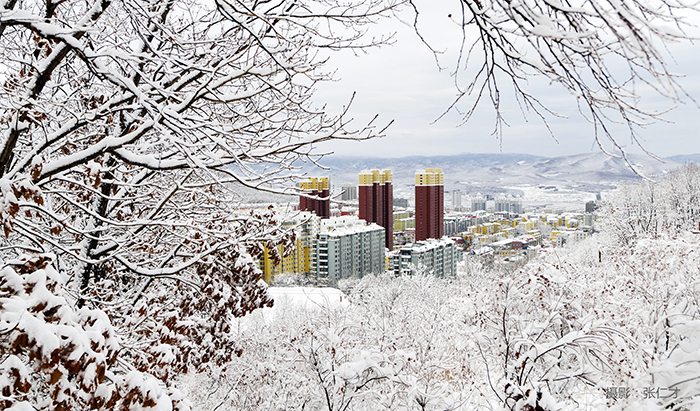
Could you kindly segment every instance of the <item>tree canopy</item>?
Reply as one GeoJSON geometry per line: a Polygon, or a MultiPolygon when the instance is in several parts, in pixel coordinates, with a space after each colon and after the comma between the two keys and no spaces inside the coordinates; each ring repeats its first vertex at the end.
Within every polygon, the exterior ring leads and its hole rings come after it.
{"type": "Polygon", "coordinates": [[[172,374],[211,362],[221,364],[240,352],[230,330],[230,319],[271,303],[254,258],[265,250],[287,249],[293,242],[293,231],[282,228],[272,211],[237,211],[236,187],[294,193],[298,162],[316,162],[315,144],[330,139],[366,139],[381,133],[370,125],[358,130],[349,129],[344,113],[333,118],[309,102],[315,83],[329,79],[320,50],[374,46],[383,40],[363,39],[363,27],[393,8],[393,2],[363,1],[340,4],[330,1],[124,1],[9,1],[0,8],[0,119],[0,215],[4,231],[1,247],[4,264],[0,284],[3,377],[3,408],[30,406],[47,409],[152,407],[165,404],[187,408],[172,386],[172,374]]]}

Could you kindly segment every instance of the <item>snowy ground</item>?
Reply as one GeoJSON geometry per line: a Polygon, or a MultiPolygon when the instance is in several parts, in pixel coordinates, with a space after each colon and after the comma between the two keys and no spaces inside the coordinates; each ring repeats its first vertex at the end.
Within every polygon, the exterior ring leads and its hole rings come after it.
{"type": "Polygon", "coordinates": [[[262,322],[268,323],[283,318],[290,313],[295,312],[305,312],[311,315],[315,315],[315,313],[348,305],[351,301],[340,290],[328,287],[321,288],[307,287],[269,287],[269,291],[275,301],[273,307],[260,309],[242,318],[238,319],[239,325],[245,328],[250,326],[255,323],[262,322]]]}
{"type": "MultiPolygon", "coordinates": [[[[529,209],[535,207],[539,208],[562,209],[569,211],[583,212],[586,202],[596,199],[596,193],[581,191],[576,188],[568,188],[558,187],[555,189],[550,188],[546,189],[542,187],[527,185],[522,186],[508,187],[510,189],[522,191],[524,193],[522,198],[523,202],[523,207],[529,209]]],[[[607,192],[601,192],[602,197],[605,198],[607,192]]]]}
{"type": "Polygon", "coordinates": [[[334,288],[292,287],[270,287],[269,290],[275,301],[275,307],[271,308],[267,308],[262,311],[275,311],[278,307],[285,307],[293,305],[303,308],[310,309],[317,308],[322,309],[350,303],[348,299],[340,290],[334,288]]]}

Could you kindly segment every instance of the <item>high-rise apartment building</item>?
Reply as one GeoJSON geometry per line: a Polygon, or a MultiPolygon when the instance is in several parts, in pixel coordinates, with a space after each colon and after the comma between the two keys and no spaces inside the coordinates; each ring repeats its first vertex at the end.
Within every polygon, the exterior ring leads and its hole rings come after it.
{"type": "Polygon", "coordinates": [[[306,196],[300,196],[300,200],[299,209],[302,211],[314,211],[318,217],[325,219],[330,218],[330,179],[327,177],[322,177],[320,178],[311,178],[299,183],[300,187],[304,192],[306,196]],[[309,198],[309,196],[315,196],[320,198],[309,198]]]}
{"type": "Polygon", "coordinates": [[[486,210],[487,208],[486,198],[479,193],[471,200],[471,211],[473,212],[481,210],[486,210]]]}
{"type": "Polygon", "coordinates": [[[444,235],[444,175],[441,169],[427,169],[423,171],[417,171],[415,175],[415,240],[418,241],[434,238],[439,239],[444,235]]]}
{"type": "Polygon", "coordinates": [[[342,201],[349,201],[356,200],[357,198],[357,188],[354,184],[350,183],[345,183],[347,184],[343,184],[341,197],[342,201]]]}
{"type": "Polygon", "coordinates": [[[495,201],[495,212],[507,212],[515,214],[522,214],[523,211],[522,206],[522,199],[519,197],[514,197],[510,195],[507,196],[502,193],[495,201]]]}
{"type": "Polygon", "coordinates": [[[461,190],[456,189],[452,191],[452,205],[453,209],[457,210],[461,209],[462,205],[462,197],[461,190]]]}
{"type": "Polygon", "coordinates": [[[392,251],[393,247],[393,177],[390,170],[370,170],[359,173],[359,218],[369,223],[374,222],[385,229],[385,247],[392,251]]]}

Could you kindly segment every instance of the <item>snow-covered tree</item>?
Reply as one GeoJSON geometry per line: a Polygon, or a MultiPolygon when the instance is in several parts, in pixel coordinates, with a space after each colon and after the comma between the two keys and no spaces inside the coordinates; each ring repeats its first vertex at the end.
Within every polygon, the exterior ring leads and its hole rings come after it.
{"type": "Polygon", "coordinates": [[[309,104],[314,85],[330,77],[323,70],[324,50],[373,46],[382,40],[363,38],[363,27],[394,7],[393,1],[257,1],[221,0],[202,2],[185,0],[7,1],[0,5],[0,217],[5,234],[0,246],[4,266],[0,280],[0,362],[2,366],[2,408],[35,406],[42,409],[141,408],[188,405],[171,388],[172,375],[209,362],[221,364],[241,353],[230,329],[231,318],[272,303],[254,259],[264,248],[291,247],[293,234],[282,229],[271,210],[247,213],[236,211],[235,186],[292,193],[298,162],[315,162],[314,144],[331,139],[365,139],[381,133],[371,125],[359,130],[350,130],[344,114],[332,118],[309,104]]]}
{"type": "Polygon", "coordinates": [[[684,410],[697,408],[700,389],[698,305],[700,258],[695,212],[677,199],[692,202],[696,192],[697,167],[689,165],[658,180],[650,192],[648,180],[626,187],[609,199],[600,232],[573,247],[550,249],[515,271],[471,266],[452,279],[440,279],[423,273],[413,276],[370,276],[340,283],[352,303],[303,306],[286,305],[238,321],[238,340],[246,346],[241,357],[209,375],[191,375],[189,381],[202,410],[218,407],[258,410],[282,408],[369,410],[386,409],[427,410],[553,410],[604,409],[684,410]],[[656,230],[637,230],[636,204],[642,203],[641,214],[658,223],[656,230]],[[618,235],[626,228],[628,241],[623,243],[618,235]],[[218,387],[208,391],[198,387],[218,387]],[[235,389],[239,396],[227,395],[235,389]]]}
{"type": "Polygon", "coordinates": [[[676,236],[680,233],[698,229],[700,225],[700,168],[695,164],[689,164],[667,174],[651,180],[623,185],[606,203],[604,224],[608,233],[615,235],[620,244],[627,247],[635,244],[638,240],[671,236],[676,236]]]}
{"type": "MultiPolygon", "coordinates": [[[[232,319],[272,303],[253,258],[264,250],[292,245],[292,234],[282,229],[272,210],[245,213],[235,209],[235,186],[294,193],[295,164],[316,161],[315,144],[332,139],[365,139],[382,133],[371,125],[358,130],[349,129],[347,115],[331,117],[309,104],[315,83],[330,78],[322,69],[327,50],[373,46],[383,40],[363,40],[364,28],[397,6],[392,0],[327,1],[181,0],[3,1],[0,6],[0,215],[4,235],[0,249],[0,407],[8,409],[87,409],[187,408],[190,404],[173,385],[175,375],[210,364],[229,364],[250,347],[257,350],[270,342],[249,340],[234,331],[232,319]]],[[[640,72],[675,90],[647,34],[667,39],[677,35],[643,19],[650,14],[661,21],[683,23],[671,13],[677,5],[666,1],[666,9],[592,2],[578,8],[555,3],[464,3],[473,12],[487,57],[480,78],[496,103],[499,97],[493,72],[500,67],[493,56],[503,57],[517,91],[523,66],[564,84],[590,107],[593,121],[600,119],[600,107],[612,107],[627,119],[637,112],[627,104],[627,83],[608,82],[602,54],[619,56],[640,72]],[[518,51],[513,36],[533,47],[536,59],[518,51]],[[603,93],[581,80],[590,74],[603,93]],[[578,71],[581,62],[591,70],[587,75],[578,71]]],[[[281,400],[303,406],[313,392],[326,391],[329,408],[392,398],[414,407],[461,407],[468,401],[458,394],[465,376],[473,371],[462,357],[467,346],[451,345],[439,331],[456,329],[456,321],[433,327],[428,320],[445,319],[458,305],[437,304],[425,313],[414,304],[441,294],[428,293],[401,306],[381,306],[387,320],[368,311],[375,332],[363,335],[362,326],[332,330],[309,337],[319,327],[311,323],[277,350],[304,373],[316,357],[314,380],[298,378],[297,385],[306,389],[281,400]],[[379,350],[362,338],[374,335],[390,338],[389,323],[397,324],[399,343],[427,333],[432,337],[410,354],[386,345],[379,350]],[[416,318],[416,328],[398,326],[406,318],[416,318]],[[350,341],[344,346],[334,346],[340,335],[350,341]]],[[[480,308],[460,308],[464,320],[479,323],[480,308]]],[[[528,107],[536,107],[536,101],[521,93],[528,107]]],[[[413,291],[435,284],[432,278],[413,291]]],[[[467,327],[459,332],[472,333],[480,329],[467,327]]],[[[256,366],[262,376],[266,362],[256,366]]],[[[398,299],[403,291],[385,301],[398,299]]]]}
{"type": "Polygon", "coordinates": [[[700,239],[688,232],[673,239],[644,239],[632,247],[610,248],[616,237],[603,234],[572,247],[548,251],[516,271],[474,269],[469,275],[462,274],[451,280],[429,276],[368,276],[346,285],[351,302],[299,305],[282,300],[273,310],[255,313],[238,321],[237,338],[245,348],[241,356],[223,367],[212,367],[208,374],[189,374],[186,381],[199,410],[220,408],[259,410],[275,409],[354,410],[515,410],[646,409],[694,409],[699,392],[697,300],[700,239]],[[662,391],[663,397],[644,397],[645,389],[662,391]],[[628,398],[618,397],[618,388],[629,394],[628,398]],[[597,251],[606,246],[602,262],[597,251]]]}
{"type": "MultiPolygon", "coordinates": [[[[632,143],[644,147],[638,136],[639,128],[660,118],[670,106],[649,108],[639,102],[641,96],[657,95],[672,105],[678,103],[686,96],[669,64],[672,59],[667,50],[668,44],[688,41],[697,35],[695,29],[699,11],[697,3],[677,0],[575,0],[571,1],[553,0],[455,0],[455,11],[447,17],[462,31],[461,48],[456,62],[455,79],[459,94],[450,108],[457,110],[467,122],[482,100],[493,105],[496,121],[494,133],[500,134],[507,123],[502,106],[504,97],[514,96],[523,112],[537,115],[547,125],[549,115],[558,116],[557,107],[548,106],[533,90],[529,80],[534,76],[543,76],[572,95],[580,113],[591,123],[594,140],[603,152],[616,155],[621,153],[631,168],[639,172],[627,159],[625,145],[610,127],[618,122],[626,125],[632,143]]],[[[410,0],[415,12],[414,27],[421,38],[428,38],[430,29],[421,16],[425,6],[420,1],[410,0]]],[[[438,42],[426,41],[427,46],[435,50],[436,58],[443,64],[442,45],[438,42]]]]}

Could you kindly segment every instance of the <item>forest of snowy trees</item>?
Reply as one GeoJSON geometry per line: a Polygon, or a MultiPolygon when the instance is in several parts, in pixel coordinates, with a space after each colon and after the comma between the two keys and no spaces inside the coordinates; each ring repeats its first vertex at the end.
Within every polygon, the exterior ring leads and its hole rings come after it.
{"type": "Polygon", "coordinates": [[[484,267],[468,259],[455,279],[440,279],[426,273],[410,277],[372,276],[341,283],[352,303],[301,307],[292,302],[278,301],[274,310],[254,313],[234,325],[242,349],[240,357],[222,367],[213,367],[206,373],[189,375],[182,381],[197,409],[298,410],[592,410],[596,409],[689,410],[700,407],[700,217],[700,167],[691,164],[655,182],[647,181],[626,186],[608,201],[601,220],[602,230],[580,244],[550,250],[515,271],[484,267]]]}
{"type": "MultiPolygon", "coordinates": [[[[334,139],[364,140],[384,134],[383,124],[350,125],[351,107],[333,116],[310,102],[316,83],[333,79],[326,62],[339,48],[357,51],[388,43],[386,38],[365,36],[367,26],[393,17],[398,7],[423,7],[418,2],[386,0],[212,0],[4,0],[0,2],[0,302],[0,408],[13,410],[210,409],[444,409],[473,406],[547,409],[579,399],[574,393],[594,386],[659,384],[683,388],[675,404],[691,404],[694,393],[693,279],[695,238],[685,227],[697,214],[693,168],[675,184],[646,185],[610,210],[608,240],[569,255],[564,251],[547,255],[516,273],[492,272],[476,266],[449,283],[425,275],[409,278],[366,278],[345,286],[352,303],[337,310],[310,313],[276,309],[274,318],[258,321],[250,314],[273,303],[254,259],[265,250],[289,249],[294,242],[293,229],[283,227],[272,211],[240,213],[238,187],[296,195],[301,164],[319,162],[317,144],[334,139]]],[[[524,110],[547,111],[525,87],[527,75],[542,75],[569,91],[593,125],[592,139],[599,142],[608,121],[622,120],[636,139],[635,127],[655,118],[657,111],[639,109],[638,81],[676,102],[681,94],[664,64],[662,42],[687,38],[685,13],[694,7],[676,0],[563,2],[458,0],[466,41],[476,28],[475,46],[465,48],[461,61],[483,62],[471,85],[457,94],[492,101],[499,120],[500,78],[515,88],[524,110]],[[621,78],[606,65],[627,64],[621,78]]]]}

